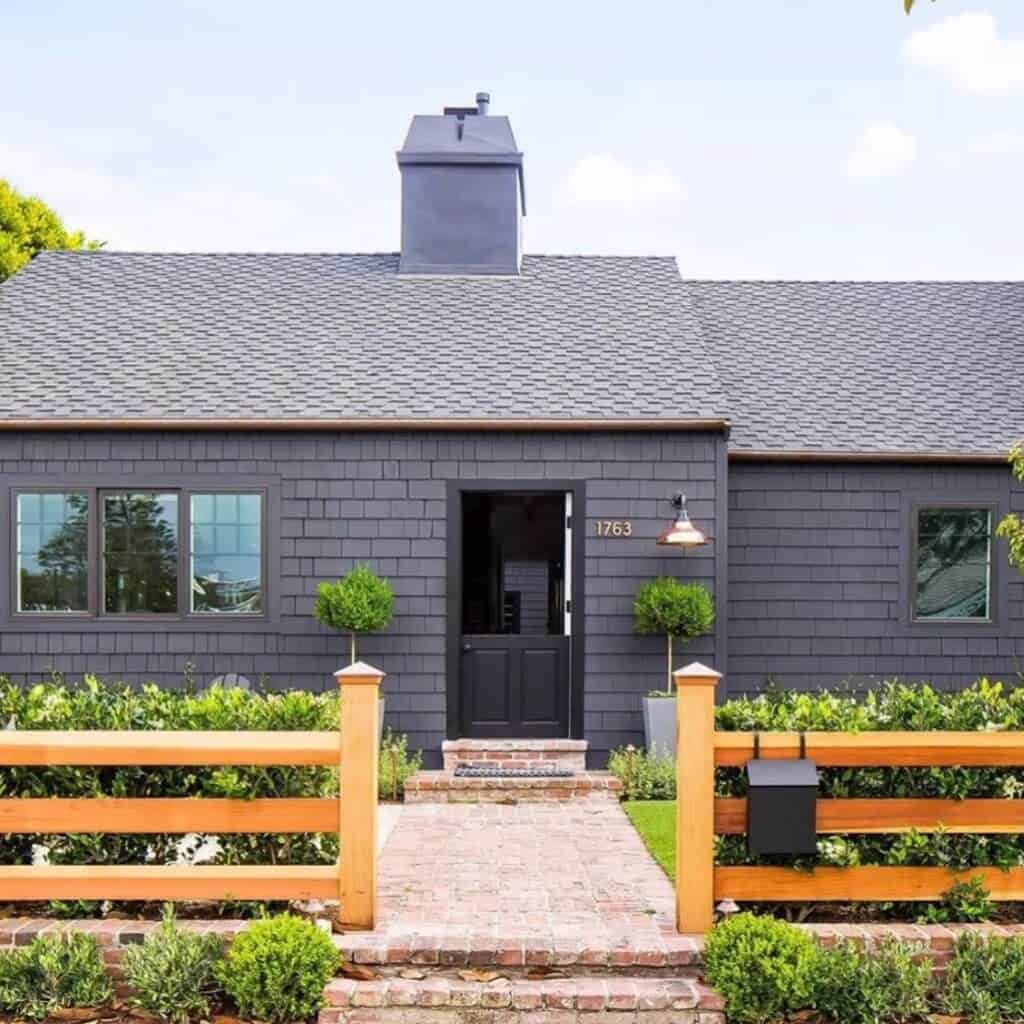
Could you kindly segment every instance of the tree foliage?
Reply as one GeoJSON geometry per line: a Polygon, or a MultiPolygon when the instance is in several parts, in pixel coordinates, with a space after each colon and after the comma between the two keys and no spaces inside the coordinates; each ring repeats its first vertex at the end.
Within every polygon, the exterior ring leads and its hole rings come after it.
{"type": "MultiPolygon", "coordinates": [[[[1009,548],[1009,560],[1012,565],[1024,573],[1024,520],[1019,514],[1011,513],[1004,517],[996,529],[996,535],[1008,541],[1009,548]]],[[[1009,459],[1011,466],[1011,471],[1016,480],[1024,484],[1024,440],[1016,444],[1011,448],[1009,459]]]]}
{"type": "Polygon", "coordinates": [[[635,631],[641,634],[659,634],[667,637],[668,679],[665,693],[672,692],[672,678],[673,638],[685,642],[707,633],[715,622],[714,599],[705,587],[698,583],[683,584],[675,578],[663,577],[646,582],[638,591],[633,606],[635,631]]]}
{"type": "Polygon", "coordinates": [[[393,611],[394,594],[387,581],[378,577],[367,565],[358,565],[341,580],[334,582],[322,582],[319,586],[313,609],[314,618],[330,628],[349,633],[351,638],[351,658],[354,663],[356,658],[355,634],[383,629],[390,622],[393,611]]]}
{"type": "MultiPolygon", "coordinates": [[[[904,8],[906,14],[910,14],[915,4],[916,0],[904,0],[904,8]]],[[[931,1],[934,2],[934,0],[931,1]]]]}
{"type": "Polygon", "coordinates": [[[38,198],[21,194],[4,179],[0,179],[0,282],[15,273],[39,252],[45,250],[59,250],[98,249],[102,243],[87,239],[82,231],[68,231],[55,211],[38,198]]]}
{"type": "Polygon", "coordinates": [[[639,590],[634,601],[634,615],[636,632],[644,634],[661,634],[684,640],[690,640],[707,632],[714,623],[715,615],[713,598],[705,587],[698,583],[684,584],[670,576],[648,581],[639,590]]]}

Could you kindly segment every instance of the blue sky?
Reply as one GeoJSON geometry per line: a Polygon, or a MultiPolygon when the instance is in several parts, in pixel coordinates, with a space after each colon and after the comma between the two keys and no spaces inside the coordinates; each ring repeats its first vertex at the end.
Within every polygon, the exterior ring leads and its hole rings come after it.
{"type": "Polygon", "coordinates": [[[685,277],[1024,278],[1024,4],[1017,0],[923,0],[909,19],[898,0],[747,0],[450,2],[211,0],[207,2],[4,0],[0,56],[0,175],[49,200],[68,220],[119,249],[380,251],[398,244],[398,175],[394,159],[411,115],[471,101],[479,88],[491,91],[493,112],[508,114],[527,158],[526,251],[675,254],[685,277]]]}

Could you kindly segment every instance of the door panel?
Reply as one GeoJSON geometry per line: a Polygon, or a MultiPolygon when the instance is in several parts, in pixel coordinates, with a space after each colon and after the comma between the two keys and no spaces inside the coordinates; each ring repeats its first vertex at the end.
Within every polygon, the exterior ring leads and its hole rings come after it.
{"type": "Polygon", "coordinates": [[[507,649],[475,648],[463,654],[463,680],[472,697],[472,719],[482,726],[486,724],[509,724],[513,717],[512,698],[510,690],[511,675],[510,664],[515,654],[507,649]]]}
{"type": "Polygon", "coordinates": [[[525,723],[538,724],[559,724],[559,706],[566,696],[562,682],[566,677],[566,659],[568,652],[567,638],[554,638],[559,641],[558,646],[539,649],[533,644],[522,651],[520,687],[521,697],[520,720],[525,723]]]}
{"type": "Polygon", "coordinates": [[[568,685],[569,637],[507,636],[465,636],[463,640],[461,659],[461,677],[463,700],[463,736],[475,737],[559,738],[568,734],[568,685]]]}

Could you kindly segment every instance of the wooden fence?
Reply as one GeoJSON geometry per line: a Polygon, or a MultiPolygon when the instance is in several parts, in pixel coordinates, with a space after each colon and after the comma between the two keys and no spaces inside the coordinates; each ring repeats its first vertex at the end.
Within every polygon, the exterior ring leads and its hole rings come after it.
{"type": "MultiPolygon", "coordinates": [[[[955,881],[980,876],[996,900],[1024,901],[1024,868],[979,867],[958,873],[941,867],[872,866],[815,868],[812,872],[772,866],[714,866],[714,835],[746,832],[746,799],[714,797],[715,767],[740,767],[753,757],[753,733],[715,731],[713,692],[722,675],[696,662],[674,673],[678,696],[676,927],[682,932],[704,932],[711,926],[715,901],[925,901],[938,899],[955,881]]],[[[866,767],[931,766],[1005,767],[1024,765],[1024,732],[892,732],[850,733],[806,732],[806,754],[820,766],[866,767]]],[[[1024,801],[1004,799],[818,799],[817,828],[818,833],[890,833],[939,830],[992,834],[1024,832],[1024,801]]],[[[796,732],[759,733],[760,757],[787,758],[799,756],[800,736],[796,732]]]]}
{"type": "Polygon", "coordinates": [[[359,662],[334,674],[340,688],[340,732],[264,731],[212,732],[90,731],[0,731],[0,766],[312,766],[339,766],[340,798],[221,799],[183,798],[0,799],[0,833],[257,833],[339,832],[340,854],[337,866],[263,865],[0,866],[0,902],[63,899],[174,900],[201,899],[339,899],[341,923],[350,928],[375,927],[379,687],[384,673],[359,662]]]}

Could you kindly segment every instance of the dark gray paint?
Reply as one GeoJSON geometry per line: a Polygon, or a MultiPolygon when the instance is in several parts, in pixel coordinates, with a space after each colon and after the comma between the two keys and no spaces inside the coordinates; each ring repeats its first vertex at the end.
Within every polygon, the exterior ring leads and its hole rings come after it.
{"type": "Polygon", "coordinates": [[[997,519],[1008,511],[1024,511],[1024,489],[1014,484],[1007,467],[840,464],[731,464],[729,473],[728,606],[729,692],[748,692],[763,686],[769,677],[782,686],[811,689],[843,683],[866,684],[890,677],[930,681],[941,687],[955,687],[983,676],[1015,682],[1024,664],[1024,577],[1007,566],[1005,541],[993,541],[993,623],[910,622],[909,616],[911,585],[911,525],[915,506],[972,503],[992,505],[997,519]]]}
{"type": "Polygon", "coordinates": [[[456,114],[414,116],[402,149],[396,154],[402,180],[400,271],[404,273],[463,274],[518,274],[520,262],[521,217],[525,212],[522,155],[517,148],[508,119],[477,114],[459,107],[456,114]]]}
{"type": "MultiPolygon", "coordinates": [[[[663,640],[633,634],[630,604],[638,585],[653,576],[673,574],[715,585],[715,545],[685,554],[653,544],[672,516],[668,496],[684,488],[694,522],[716,536],[716,480],[724,439],[714,434],[369,433],[341,436],[322,434],[115,433],[78,435],[52,433],[0,434],[0,572],[10,580],[10,487],[65,482],[150,485],[259,481],[278,497],[279,517],[268,513],[269,567],[276,586],[267,620],[251,622],[53,622],[11,617],[9,588],[0,588],[0,671],[18,680],[35,679],[53,668],[77,679],[84,673],[177,685],[187,662],[193,662],[199,683],[228,672],[268,676],[271,685],[324,689],[345,659],[346,640],[319,627],[310,616],[316,584],[366,560],[392,581],[397,595],[396,619],[387,632],[363,639],[361,655],[387,672],[388,723],[427,751],[428,763],[436,764],[445,730],[446,556],[446,495],[449,480],[585,481],[587,508],[575,510],[585,534],[585,633],[583,730],[598,764],[612,745],[642,742],[640,696],[663,682],[663,640]],[[595,537],[596,518],[631,518],[635,535],[627,540],[595,537]]],[[[680,661],[696,658],[715,664],[715,637],[706,637],[679,654],[680,661]]]]}

